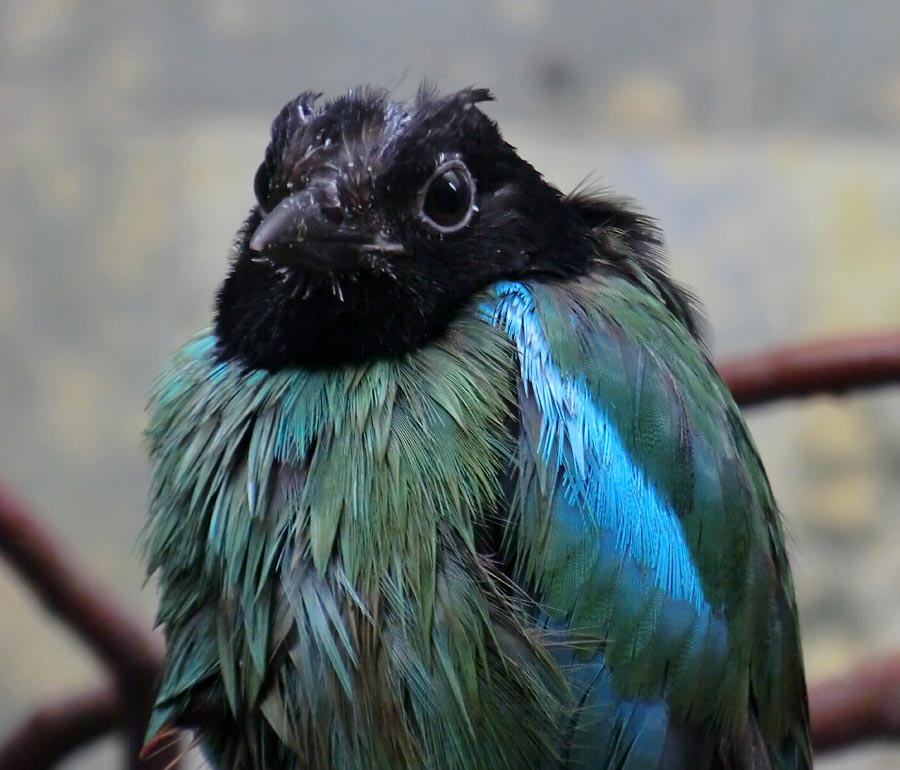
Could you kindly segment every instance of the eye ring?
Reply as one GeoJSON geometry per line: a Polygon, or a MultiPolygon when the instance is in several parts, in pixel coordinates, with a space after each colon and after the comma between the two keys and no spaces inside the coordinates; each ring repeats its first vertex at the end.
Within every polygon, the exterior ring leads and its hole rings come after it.
{"type": "Polygon", "coordinates": [[[439,165],[419,193],[417,203],[419,218],[437,232],[444,234],[454,233],[464,228],[469,222],[475,210],[475,182],[466,165],[459,159],[451,159],[439,165]]]}

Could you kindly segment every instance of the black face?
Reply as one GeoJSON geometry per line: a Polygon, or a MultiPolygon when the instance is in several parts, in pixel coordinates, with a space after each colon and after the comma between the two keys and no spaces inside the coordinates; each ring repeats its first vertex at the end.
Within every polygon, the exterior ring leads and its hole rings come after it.
{"type": "Polygon", "coordinates": [[[306,92],[285,106],[272,124],[272,138],[254,182],[257,203],[238,234],[234,263],[218,295],[216,325],[222,357],[242,359],[248,366],[275,369],[287,366],[329,366],[406,353],[439,334],[472,295],[498,279],[515,279],[534,272],[564,277],[583,270],[597,244],[590,228],[572,207],[503,141],[495,124],[474,105],[490,98],[485,90],[467,90],[444,98],[423,91],[413,106],[388,101],[382,91],[362,90],[317,106],[318,96],[306,92]]]}

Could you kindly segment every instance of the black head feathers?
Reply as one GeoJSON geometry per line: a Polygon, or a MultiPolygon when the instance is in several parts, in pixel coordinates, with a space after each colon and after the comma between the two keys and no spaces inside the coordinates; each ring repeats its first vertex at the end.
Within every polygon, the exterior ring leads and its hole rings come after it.
{"type": "Polygon", "coordinates": [[[329,366],[406,353],[439,334],[473,295],[496,280],[538,276],[559,281],[586,271],[600,260],[627,261],[627,252],[642,252],[656,266],[657,238],[649,222],[609,199],[564,196],[505,143],[495,123],[477,106],[493,98],[486,89],[466,89],[444,97],[424,86],[411,105],[389,100],[386,91],[363,87],[326,102],[316,92],[304,92],[282,108],[272,125],[271,140],[254,181],[256,204],[238,234],[232,267],[217,299],[216,329],[222,357],[242,359],[249,367],[329,366]],[[604,218],[620,232],[626,256],[604,250],[604,218]]]}

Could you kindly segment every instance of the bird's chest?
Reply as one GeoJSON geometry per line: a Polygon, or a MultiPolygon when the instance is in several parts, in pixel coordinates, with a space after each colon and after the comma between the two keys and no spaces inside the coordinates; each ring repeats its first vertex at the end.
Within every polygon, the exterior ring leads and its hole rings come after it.
{"type": "Polygon", "coordinates": [[[363,377],[337,399],[319,399],[329,406],[316,410],[319,419],[312,424],[283,409],[275,427],[260,426],[259,432],[288,437],[274,454],[268,471],[259,467],[257,485],[271,488],[270,515],[273,521],[289,520],[294,547],[320,573],[335,563],[358,585],[380,580],[401,561],[410,569],[430,569],[442,539],[455,538],[472,543],[474,527],[484,512],[498,505],[500,475],[510,456],[509,407],[510,372],[498,367],[492,370],[455,367],[449,371],[417,373],[418,377],[363,377]]]}
{"type": "Polygon", "coordinates": [[[512,456],[511,418],[516,376],[514,351],[505,336],[475,316],[457,325],[441,342],[398,361],[379,361],[365,367],[323,371],[244,372],[215,361],[212,345],[202,338],[181,352],[170,378],[153,399],[149,437],[156,462],[148,553],[160,570],[161,614],[172,647],[197,637],[199,623],[204,639],[216,640],[203,664],[221,684],[232,708],[250,713],[286,747],[301,747],[313,725],[342,713],[354,725],[375,716],[392,725],[368,725],[365,735],[397,735],[397,743],[378,747],[388,755],[405,754],[419,727],[397,728],[411,704],[438,720],[426,730],[438,730],[449,712],[436,702],[455,692],[452,702],[480,701],[485,695],[467,691],[451,672],[474,671],[467,687],[512,674],[485,657],[484,644],[497,636],[494,627],[515,628],[511,612],[477,553],[474,536],[479,519],[500,504],[500,479],[512,456]],[[276,702],[292,704],[288,722],[273,717],[276,702]]]}
{"type": "Polygon", "coordinates": [[[154,402],[149,435],[157,464],[154,479],[153,521],[149,550],[169,566],[178,565],[216,581],[224,592],[251,597],[254,582],[276,578],[287,557],[307,563],[320,575],[336,563],[355,586],[375,583],[402,564],[421,570],[434,561],[441,538],[452,537],[471,543],[476,518],[497,504],[500,475],[511,454],[509,429],[515,384],[514,354],[507,339],[486,322],[470,318],[451,331],[442,342],[398,361],[377,361],[363,367],[321,371],[245,372],[214,361],[203,337],[184,350],[178,371],[154,402]]]}

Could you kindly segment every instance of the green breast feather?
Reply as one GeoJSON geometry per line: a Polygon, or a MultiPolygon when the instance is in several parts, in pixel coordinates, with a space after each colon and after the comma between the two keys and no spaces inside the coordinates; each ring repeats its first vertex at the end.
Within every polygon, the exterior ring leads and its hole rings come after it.
{"type": "Polygon", "coordinates": [[[166,723],[189,725],[203,712],[208,752],[233,766],[344,769],[585,767],[657,767],[673,751],[675,729],[711,736],[702,749],[711,758],[721,742],[744,733],[768,746],[772,767],[803,767],[809,752],[793,597],[776,510],[767,481],[735,404],[689,333],[655,295],[620,278],[600,273],[569,285],[501,284],[477,299],[439,340],[399,360],[326,370],[247,371],[216,359],[214,338],[206,331],[177,353],[153,394],[148,435],[155,467],[147,551],[162,588],[160,618],[170,649],[150,734],[166,723]]]}
{"type": "MultiPolygon", "coordinates": [[[[491,564],[476,551],[476,522],[500,506],[499,474],[511,455],[508,427],[514,392],[514,352],[508,340],[481,318],[461,319],[443,341],[399,362],[379,361],[365,367],[328,371],[245,372],[214,359],[214,339],[203,333],[177,353],[153,398],[149,438],[157,467],[147,548],[163,589],[159,621],[166,626],[170,658],[152,729],[205,701],[223,709],[223,719],[260,753],[280,756],[278,767],[394,768],[398,761],[430,767],[471,767],[470,747],[477,735],[485,767],[526,766],[539,758],[557,700],[545,654],[523,628],[523,615],[491,564]]],[[[229,752],[241,742],[224,733],[208,736],[213,754],[229,752]]]]}

